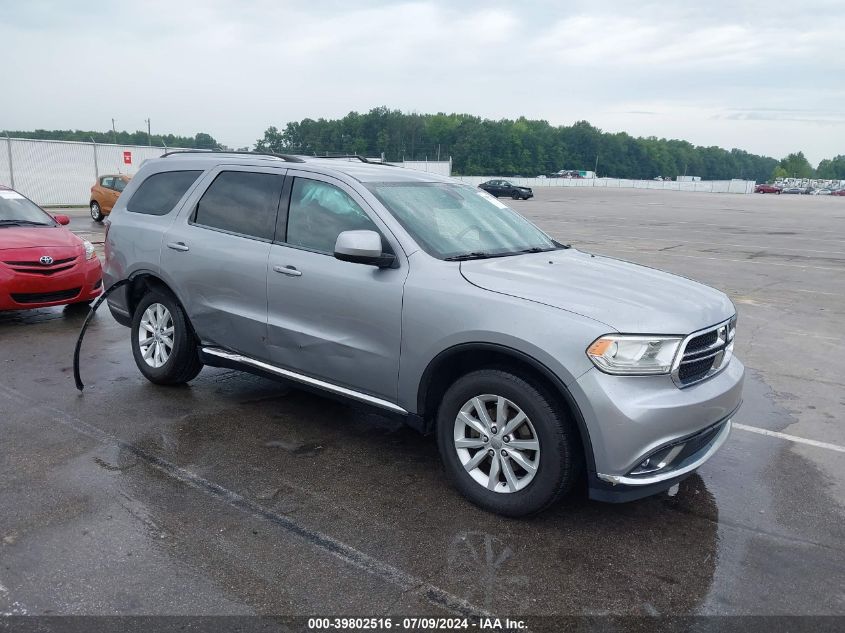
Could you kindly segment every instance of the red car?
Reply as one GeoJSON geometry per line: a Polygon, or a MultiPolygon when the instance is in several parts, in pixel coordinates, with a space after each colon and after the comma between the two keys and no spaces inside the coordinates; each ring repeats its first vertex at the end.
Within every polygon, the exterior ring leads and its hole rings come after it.
{"type": "Polygon", "coordinates": [[[64,215],[51,216],[30,200],[16,191],[0,185],[0,310],[16,310],[76,303],[89,303],[97,298],[102,290],[102,272],[100,262],[91,243],[83,240],[64,227],[71,221],[64,215]]]}
{"type": "Polygon", "coordinates": [[[845,196],[845,189],[841,189],[839,190],[835,191],[830,195],[839,196],[845,196]]]}
{"type": "Polygon", "coordinates": [[[774,185],[762,183],[755,186],[754,193],[773,193],[780,194],[782,190],[781,187],[774,185]]]}

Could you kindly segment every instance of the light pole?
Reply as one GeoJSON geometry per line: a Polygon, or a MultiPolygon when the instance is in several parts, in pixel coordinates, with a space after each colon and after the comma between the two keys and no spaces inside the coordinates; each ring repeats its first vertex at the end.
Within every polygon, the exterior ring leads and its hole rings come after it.
{"type": "Polygon", "coordinates": [[[117,144],[117,140],[115,124],[115,120],[113,117],[111,120],[112,124],[113,134],[114,143],[117,144]]]}
{"type": "Polygon", "coordinates": [[[147,125],[148,131],[148,146],[152,147],[151,146],[151,134],[150,129],[151,131],[151,126],[150,119],[148,118],[144,120],[147,125]]]}

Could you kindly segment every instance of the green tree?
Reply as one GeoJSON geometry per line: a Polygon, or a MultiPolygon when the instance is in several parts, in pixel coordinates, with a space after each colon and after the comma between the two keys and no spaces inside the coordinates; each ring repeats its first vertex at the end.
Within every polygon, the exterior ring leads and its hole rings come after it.
{"type": "Polygon", "coordinates": [[[772,173],[771,180],[773,181],[778,179],[782,179],[788,177],[789,175],[786,169],[779,164],[775,168],[772,173]]]}
{"type": "Polygon", "coordinates": [[[219,143],[209,134],[201,132],[192,137],[188,137],[170,134],[154,134],[149,139],[146,129],[133,132],[108,130],[104,132],[76,130],[44,130],[38,129],[33,131],[8,131],[8,135],[13,138],[90,142],[93,140],[97,143],[116,143],[126,145],[147,145],[150,141],[153,145],[160,146],[190,148],[215,149],[220,147],[219,143]]]}
{"type": "Polygon", "coordinates": [[[810,178],[814,176],[814,171],[811,165],[802,152],[791,153],[781,160],[779,164],[786,172],[789,177],[802,178],[810,178]]]}
{"type": "Polygon", "coordinates": [[[820,162],[817,168],[817,175],[819,178],[835,180],[845,180],[845,155],[839,155],[831,159],[825,159],[820,162]]]}
{"type": "Polygon", "coordinates": [[[288,123],[283,128],[269,127],[256,143],[257,150],[308,154],[355,153],[367,156],[379,156],[383,153],[388,161],[434,158],[440,153],[442,159],[452,158],[454,172],[465,175],[535,176],[565,169],[593,170],[597,159],[599,175],[626,178],[652,178],[656,176],[696,175],[706,179],[742,178],[765,181],[779,162],[774,158],[756,155],[737,149],[695,146],[686,141],[652,137],[636,138],[624,133],[606,133],[583,120],[569,126],[552,126],[546,120],[516,119],[488,120],[468,114],[431,114],[405,113],[382,106],[365,113],[352,112],[339,119],[305,119],[288,123]]]}

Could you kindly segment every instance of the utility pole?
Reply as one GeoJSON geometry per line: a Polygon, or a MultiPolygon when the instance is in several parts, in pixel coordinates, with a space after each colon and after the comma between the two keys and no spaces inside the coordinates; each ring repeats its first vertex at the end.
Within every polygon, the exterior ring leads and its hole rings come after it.
{"type": "Polygon", "coordinates": [[[152,147],[151,146],[151,134],[150,129],[151,131],[151,126],[150,119],[148,118],[144,120],[147,125],[148,131],[148,146],[152,147]]]}
{"type": "Polygon", "coordinates": [[[441,147],[439,143],[438,142],[437,151],[437,161],[440,162],[440,147],[441,147]]]}
{"type": "Polygon", "coordinates": [[[96,142],[93,137],[89,137],[92,143],[94,155],[95,179],[95,180],[99,180],[99,168],[98,163],[97,146],[96,142]]]}
{"type": "Polygon", "coordinates": [[[114,143],[117,144],[117,140],[115,124],[115,120],[113,117],[111,120],[112,124],[113,134],[114,143]]]}
{"type": "Polygon", "coordinates": [[[594,170],[594,175],[597,176],[597,169],[599,157],[598,153],[597,153],[594,170]]]}

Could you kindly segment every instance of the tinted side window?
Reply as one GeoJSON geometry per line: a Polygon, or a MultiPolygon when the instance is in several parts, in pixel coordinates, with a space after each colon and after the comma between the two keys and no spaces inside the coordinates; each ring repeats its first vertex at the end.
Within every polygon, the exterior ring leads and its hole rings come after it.
{"type": "Polygon", "coordinates": [[[276,174],[235,171],[224,171],[218,175],[203,195],[198,203],[193,222],[197,224],[226,231],[269,240],[273,239],[278,208],[284,178],[276,174]]]}
{"type": "Polygon", "coordinates": [[[295,178],[291,192],[286,243],[326,253],[333,253],[338,234],[347,230],[379,230],[356,202],[347,194],[335,186],[322,182],[295,178]]]}
{"type": "Polygon", "coordinates": [[[127,204],[127,210],[131,212],[145,214],[161,216],[169,213],[191,185],[197,180],[202,171],[171,171],[154,174],[146,179],[135,192],[127,204]]]}

